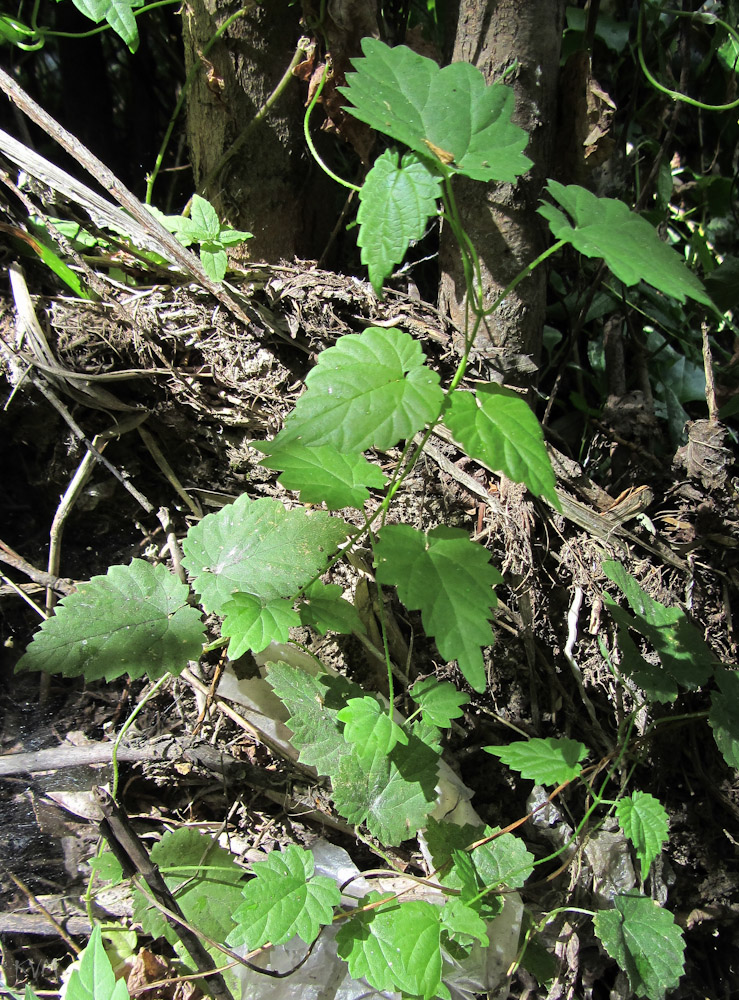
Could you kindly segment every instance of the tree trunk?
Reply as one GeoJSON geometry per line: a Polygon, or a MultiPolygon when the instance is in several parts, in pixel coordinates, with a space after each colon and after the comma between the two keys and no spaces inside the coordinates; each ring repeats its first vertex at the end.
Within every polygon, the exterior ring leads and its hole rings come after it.
{"type": "MultiPolygon", "coordinates": [[[[565,0],[460,0],[455,8],[456,32],[451,61],[467,60],[480,69],[488,82],[498,80],[517,60],[518,66],[505,82],[513,87],[516,97],[514,121],[530,135],[526,154],[535,164],[517,185],[499,184],[487,186],[461,178],[456,181],[456,196],[463,224],[480,256],[486,305],[490,305],[511,280],[544,249],[542,229],[535,211],[550,164],[556,115],[557,79],[565,0]]],[[[509,295],[489,320],[476,345],[508,382],[530,383],[531,362],[538,364],[545,307],[546,274],[541,268],[509,295]]],[[[460,328],[464,329],[465,299],[464,279],[458,250],[448,230],[442,236],[440,253],[441,273],[440,304],[460,328]]]]}
{"type": "MultiPolygon", "coordinates": [[[[283,0],[259,4],[235,21],[205,55],[204,50],[223,21],[239,8],[220,0],[187,0],[182,19],[187,70],[196,64],[201,68],[188,98],[187,132],[197,189],[215,205],[221,217],[236,228],[253,232],[255,238],[248,246],[255,259],[271,262],[298,257],[319,258],[345,201],[345,194],[313,161],[302,134],[307,86],[291,76],[278,100],[258,122],[254,120],[289,68],[306,23],[300,21],[300,5],[283,0]],[[218,171],[225,155],[233,151],[235,142],[237,150],[218,171]]],[[[316,39],[330,46],[335,75],[343,72],[351,56],[360,55],[359,42],[366,34],[377,34],[376,0],[328,0],[316,39]]],[[[316,23],[320,4],[302,0],[307,22],[316,23]]],[[[324,117],[317,110],[311,131],[316,133],[324,117]]],[[[324,88],[324,96],[334,92],[337,80],[324,88]]]]}
{"type": "Polygon", "coordinates": [[[201,67],[188,97],[187,131],[196,188],[213,202],[221,217],[238,229],[251,231],[255,238],[248,248],[257,258],[273,262],[305,251],[305,221],[301,204],[308,163],[302,135],[303,110],[299,81],[292,79],[266,118],[251,126],[245,142],[215,177],[213,172],[231,146],[254,119],[290,65],[300,36],[297,12],[286,0],[275,0],[267,7],[259,5],[234,21],[205,56],[203,51],[222,22],[238,8],[217,0],[188,0],[182,15],[187,71],[195,64],[201,67]]]}

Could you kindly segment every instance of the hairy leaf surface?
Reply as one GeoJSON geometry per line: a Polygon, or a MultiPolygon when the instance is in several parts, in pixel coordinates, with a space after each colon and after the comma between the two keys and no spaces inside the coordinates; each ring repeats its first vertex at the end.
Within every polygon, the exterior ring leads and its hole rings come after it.
{"type": "Polygon", "coordinates": [[[514,91],[501,84],[488,85],[480,71],[467,62],[457,62],[440,69],[435,62],[402,45],[391,48],[375,38],[364,38],[361,43],[364,57],[353,61],[355,72],[346,74],[347,87],[340,88],[353,104],[348,110],[359,120],[403,143],[438,167],[482,181],[500,180],[512,183],[532,165],[523,153],[528,141],[528,134],[510,121],[514,106],[514,91]]]}
{"type": "Polygon", "coordinates": [[[368,266],[370,280],[377,294],[381,296],[383,281],[403,259],[410,243],[421,239],[424,235],[429,217],[436,213],[441,181],[440,176],[431,170],[427,162],[410,153],[400,158],[396,151],[386,150],[375,162],[359,193],[360,206],[356,215],[360,226],[357,242],[361,250],[361,261],[368,266]]]}
{"type": "Polygon", "coordinates": [[[663,1000],[667,991],[677,986],[684,967],[684,955],[685,943],[680,929],[675,923],[672,914],[650,899],[635,892],[614,897],[614,909],[597,911],[594,920],[595,931],[609,955],[626,971],[633,991],[638,995],[654,1000],[663,1000]]]}
{"type": "Polygon", "coordinates": [[[306,389],[275,441],[279,447],[296,442],[306,446],[330,444],[342,453],[359,453],[370,447],[386,449],[409,437],[438,417],[443,400],[438,374],[427,368],[421,345],[406,333],[391,329],[369,328],[360,335],[345,335],[332,347],[322,352],[306,379],[306,389]]]}
{"type": "Polygon", "coordinates": [[[88,682],[97,679],[111,680],[124,674],[137,678],[147,674],[153,681],[168,672],[178,675],[191,659],[198,659],[202,651],[204,629],[199,612],[188,605],[189,589],[162,565],[154,567],[145,561],[136,559],[128,566],[111,566],[105,576],[94,577],[75,592],[62,599],[55,615],[44,622],[18,664],[18,670],[40,670],[72,676],[83,675],[88,682]]]}
{"type": "Polygon", "coordinates": [[[420,610],[426,632],[435,638],[439,651],[446,660],[457,660],[461,671],[475,690],[485,691],[485,677],[481,647],[492,644],[493,637],[489,622],[496,602],[492,587],[502,582],[502,576],[489,564],[490,554],[484,547],[470,541],[468,534],[459,529],[440,526],[425,533],[406,525],[390,525],[382,529],[375,550],[378,583],[396,586],[401,600],[410,610],[420,610]]]}
{"type": "Polygon", "coordinates": [[[189,531],[183,543],[184,565],[194,578],[194,587],[207,611],[221,615],[225,604],[238,592],[250,594],[265,601],[292,596],[328,563],[329,558],[351,530],[345,522],[320,511],[288,510],[278,501],[266,498],[253,501],[244,494],[233,503],[205,517],[189,531]]]}
{"type": "Polygon", "coordinates": [[[335,881],[329,877],[314,874],[314,860],[312,852],[289,843],[280,851],[273,850],[265,861],[255,863],[251,866],[255,877],[243,889],[244,900],[233,915],[237,925],[228,938],[228,944],[234,948],[244,944],[250,950],[258,948],[269,941],[276,945],[283,944],[296,935],[307,944],[311,944],[317,937],[321,927],[332,923],[335,907],[341,904],[341,894],[335,881]]]}

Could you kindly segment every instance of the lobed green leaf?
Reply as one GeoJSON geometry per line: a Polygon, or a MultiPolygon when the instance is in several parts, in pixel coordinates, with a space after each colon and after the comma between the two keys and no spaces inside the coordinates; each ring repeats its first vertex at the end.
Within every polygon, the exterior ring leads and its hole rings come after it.
{"type": "Polygon", "coordinates": [[[587,754],[587,749],[583,743],[566,738],[553,738],[534,738],[499,747],[489,746],[484,748],[487,752],[496,756],[511,769],[519,772],[523,778],[542,785],[558,785],[570,781],[579,775],[582,769],[580,762],[587,754]]]}
{"type": "Polygon", "coordinates": [[[570,223],[564,213],[546,202],[537,210],[548,222],[555,239],[567,241],[586,257],[602,258],[615,276],[627,286],[633,286],[642,280],[682,303],[689,297],[709,307],[713,305],[701,282],[688,268],[673,249],[661,241],[654,227],[642,217],[633,212],[620,200],[600,197],[577,185],[566,186],[550,179],[546,190],[569,214],[575,224],[570,223]]]}
{"type": "Polygon", "coordinates": [[[346,109],[358,119],[409,147],[436,167],[450,173],[459,173],[480,181],[498,180],[512,183],[532,165],[522,151],[528,143],[528,134],[510,121],[514,106],[514,91],[501,84],[487,84],[481,72],[469,63],[457,62],[440,69],[435,62],[402,45],[391,48],[374,38],[364,38],[361,43],[364,57],[353,61],[354,72],[347,74],[347,86],[340,89],[354,106],[346,109]]]}
{"type": "Polygon", "coordinates": [[[329,444],[307,447],[299,442],[284,444],[254,442],[254,447],[268,455],[260,463],[263,467],[283,471],[278,481],[285,489],[300,491],[301,503],[324,504],[330,510],[339,510],[346,507],[363,508],[370,495],[366,487],[382,488],[387,480],[379,467],[369,462],[361,453],[347,454],[339,452],[334,446],[329,444]]]}
{"type": "Polygon", "coordinates": [[[684,969],[684,955],[685,943],[680,929],[675,923],[672,915],[650,899],[635,892],[614,897],[614,909],[597,911],[594,920],[594,928],[606,951],[627,973],[632,990],[638,995],[654,1000],[663,1000],[667,991],[677,986],[684,969]]]}
{"type": "Polygon", "coordinates": [[[302,600],[298,608],[301,623],[318,631],[322,636],[331,631],[343,634],[350,634],[354,632],[364,633],[366,630],[355,607],[341,596],[342,592],[341,586],[334,584],[325,585],[318,580],[304,591],[302,600]]]}
{"type": "Polygon", "coordinates": [[[436,214],[442,178],[412,152],[399,159],[397,151],[387,150],[375,162],[359,193],[360,206],[356,215],[360,226],[357,242],[361,250],[361,261],[368,266],[370,280],[376,293],[381,296],[383,282],[392,272],[394,266],[402,261],[410,243],[423,237],[429,217],[436,214]]]}
{"type": "Polygon", "coordinates": [[[278,501],[268,498],[253,501],[243,494],[233,503],[205,517],[189,531],[183,542],[184,566],[194,578],[193,585],[207,611],[220,614],[236,592],[250,594],[264,601],[293,596],[327,565],[331,555],[350,532],[350,525],[321,511],[288,510],[278,501]]]}
{"type": "MultiPolygon", "coordinates": [[[[430,1000],[434,997],[450,997],[441,981],[442,963],[440,947],[440,908],[423,901],[399,902],[395,900],[368,911],[357,913],[340,928],[337,934],[338,955],[347,962],[353,979],[365,979],[377,991],[401,991],[405,994],[430,1000]]],[[[384,899],[381,892],[372,892],[358,901],[361,908],[384,899]]]]}
{"type": "Polygon", "coordinates": [[[222,635],[230,638],[228,649],[229,658],[233,661],[244,655],[248,651],[261,652],[272,642],[288,642],[290,628],[300,626],[300,618],[297,612],[293,610],[292,601],[279,598],[264,601],[250,594],[236,593],[231,601],[226,602],[221,609],[225,619],[221,629],[222,635]]]}
{"type": "Polygon", "coordinates": [[[464,716],[462,706],[468,703],[470,699],[466,693],[461,692],[452,684],[448,682],[441,682],[433,677],[429,677],[415,683],[409,694],[422,710],[423,718],[434,725],[443,728],[450,728],[452,719],[464,716]]]}
{"type": "Polygon", "coordinates": [[[39,670],[71,676],[83,675],[88,682],[97,679],[111,680],[124,674],[136,679],[146,674],[152,681],[168,673],[179,674],[189,661],[200,658],[204,638],[204,629],[199,611],[188,605],[189,589],[162,565],[154,567],[145,561],[136,559],[128,566],[111,566],[105,576],[95,576],[75,592],[63,598],[54,616],[44,621],[17,666],[17,670],[39,670]]]}
{"type": "Polygon", "coordinates": [[[349,743],[353,744],[360,756],[372,760],[377,753],[388,755],[397,744],[408,745],[408,737],[399,725],[393,721],[385,708],[372,696],[350,699],[346,706],[338,712],[337,719],[345,724],[344,737],[349,743]]]}
{"type": "Polygon", "coordinates": [[[648,793],[636,791],[630,796],[626,796],[620,799],[616,807],[616,814],[620,825],[625,835],[634,846],[640,865],[642,879],[646,879],[653,861],[660,853],[662,846],[668,839],[668,819],[666,811],[659,801],[648,793]]]}
{"type": "Polygon", "coordinates": [[[255,877],[243,888],[244,900],[232,915],[237,925],[230,933],[226,942],[232,947],[246,946],[250,951],[270,942],[274,945],[281,945],[297,935],[308,945],[316,939],[322,926],[329,925],[333,920],[334,908],[341,904],[341,893],[334,880],[326,876],[315,875],[313,853],[289,843],[280,851],[273,850],[266,860],[251,865],[255,877]]]}
{"type": "Polygon", "coordinates": [[[456,659],[464,676],[475,690],[484,692],[486,682],[481,647],[492,644],[493,636],[489,623],[496,600],[492,587],[502,582],[502,577],[490,564],[490,553],[483,547],[470,541],[468,534],[459,529],[440,526],[424,533],[406,525],[389,525],[381,530],[375,549],[377,582],[396,586],[401,601],[411,610],[420,610],[426,632],[435,638],[439,651],[446,660],[456,659]]]}
{"type": "Polygon", "coordinates": [[[316,365],[306,377],[306,389],[274,443],[279,446],[296,443],[306,446],[330,444],[343,454],[362,452],[371,446],[385,450],[410,437],[439,415],[443,401],[438,374],[427,368],[421,345],[405,332],[368,327],[361,335],[345,335],[335,345],[320,354],[316,365]]]}

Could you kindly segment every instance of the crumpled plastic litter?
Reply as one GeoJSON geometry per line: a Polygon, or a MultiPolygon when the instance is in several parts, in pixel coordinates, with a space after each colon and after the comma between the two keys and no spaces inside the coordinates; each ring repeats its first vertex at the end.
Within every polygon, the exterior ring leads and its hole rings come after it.
{"type": "MultiPolygon", "coordinates": [[[[298,937],[250,961],[272,971],[293,974],[277,978],[242,967],[236,970],[242,989],[242,1000],[369,1000],[375,998],[396,999],[400,993],[375,991],[365,980],[352,979],[345,962],[338,957],[336,946],[337,924],[324,928],[311,950],[298,937]],[[300,965],[308,951],[309,957],[300,965]]],[[[461,963],[445,953],[443,980],[454,1000],[466,1000],[480,993],[493,993],[504,987],[503,996],[507,995],[507,971],[517,952],[523,905],[518,893],[508,893],[501,914],[487,925],[490,944],[487,948],[477,945],[461,963]]],[[[316,873],[333,878],[340,885],[347,885],[342,894],[347,904],[372,890],[397,892],[407,887],[411,880],[402,878],[364,879],[345,850],[320,839],[312,847],[316,873]]],[[[442,905],[444,896],[436,890],[414,884],[413,897],[442,905]]]]}
{"type": "MultiPolygon", "coordinates": [[[[376,991],[365,980],[354,980],[349,974],[347,964],[337,956],[335,938],[338,926],[324,927],[311,950],[298,938],[272,949],[251,962],[280,973],[295,972],[280,979],[241,967],[238,972],[242,985],[242,1000],[369,1000],[380,997],[397,999],[401,994],[376,991]],[[308,958],[297,968],[309,949],[308,958]]],[[[505,893],[503,911],[486,925],[490,946],[475,945],[470,955],[460,962],[445,953],[443,980],[455,1000],[467,1000],[476,994],[488,993],[492,1000],[503,1000],[508,994],[508,970],[517,956],[524,904],[517,892],[505,893]]],[[[263,735],[267,744],[274,747],[288,759],[296,760],[298,755],[290,740],[291,732],[286,726],[287,712],[263,676],[239,681],[232,669],[226,669],[220,683],[218,695],[239,704],[239,713],[263,735]]],[[[319,839],[312,847],[316,873],[332,877],[343,889],[343,896],[347,905],[372,889],[395,892],[407,888],[411,880],[401,878],[365,879],[343,849],[319,839]]],[[[460,824],[485,825],[470,803],[472,793],[442,758],[440,762],[437,786],[437,805],[431,814],[436,820],[460,824]]],[[[259,665],[282,661],[315,675],[321,668],[312,657],[288,645],[274,643],[256,658],[259,665]]],[[[437,890],[414,883],[412,897],[441,905],[445,897],[437,890]]],[[[418,837],[422,853],[430,866],[430,857],[422,831],[418,837]]]]}

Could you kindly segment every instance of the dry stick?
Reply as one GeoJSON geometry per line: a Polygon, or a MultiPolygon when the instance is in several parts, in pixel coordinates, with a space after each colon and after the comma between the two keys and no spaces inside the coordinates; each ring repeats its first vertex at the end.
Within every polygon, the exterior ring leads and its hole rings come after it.
{"type": "Polygon", "coordinates": [[[129,821],[125,812],[105,789],[98,788],[94,796],[105,818],[100,824],[100,831],[126,874],[139,873],[155,899],[161,906],[166,919],[174,928],[180,940],[200,971],[209,975],[203,982],[203,988],[211,993],[216,1000],[234,1000],[221,974],[214,971],[216,966],[201,940],[186,924],[186,919],[178,904],[129,821]]]}
{"type": "MultiPolygon", "coordinates": [[[[91,474],[96,460],[92,451],[87,451],[60,502],[51,524],[48,566],[49,575],[58,576],[61,554],[61,541],[64,525],[80,494],[91,474]]],[[[96,436],[91,444],[101,454],[108,441],[113,437],[117,437],[135,428],[149,417],[147,413],[140,413],[96,436]]],[[[56,603],[56,596],[52,587],[47,587],[46,612],[51,614],[56,603]]]]}
{"type": "Polygon", "coordinates": [[[63,149],[88,171],[144,229],[152,233],[184,270],[195,278],[235,316],[246,325],[250,325],[250,319],[240,305],[217,283],[208,276],[198,258],[179,243],[153,215],[122,183],[113,173],[79,141],[36,103],[9,74],[0,68],[0,89],[34,122],[61,145],[63,149]]]}
{"type": "Polygon", "coordinates": [[[40,376],[32,374],[30,377],[33,385],[42,393],[63,418],[74,434],[85,446],[95,459],[107,469],[124,487],[134,498],[147,513],[153,513],[154,507],[136,487],[117,469],[95,448],[71,415],[66,407],[40,376]]]}
{"type": "Polygon", "coordinates": [[[43,904],[37,898],[21,879],[19,878],[2,863],[2,867],[6,874],[11,880],[23,893],[27,898],[30,904],[36,907],[50,923],[67,945],[76,955],[80,955],[81,949],[71,938],[64,928],[43,904]]]}
{"type": "Polygon", "coordinates": [[[715,384],[712,359],[712,354],[708,334],[708,324],[704,321],[701,326],[702,332],[702,342],[704,366],[706,385],[705,392],[710,423],[714,424],[718,422],[718,410],[716,398],[715,384]]]}
{"type": "Polygon", "coordinates": [[[35,568],[0,539],[0,562],[10,566],[21,572],[30,579],[44,587],[50,586],[66,595],[74,592],[76,588],[72,580],[55,577],[44,571],[35,568]]]}

